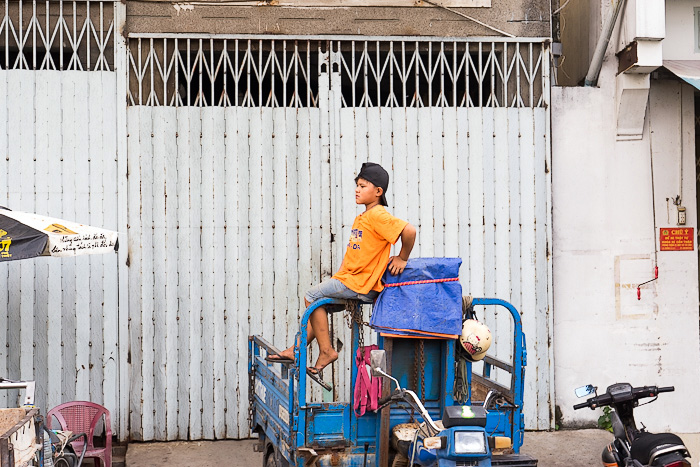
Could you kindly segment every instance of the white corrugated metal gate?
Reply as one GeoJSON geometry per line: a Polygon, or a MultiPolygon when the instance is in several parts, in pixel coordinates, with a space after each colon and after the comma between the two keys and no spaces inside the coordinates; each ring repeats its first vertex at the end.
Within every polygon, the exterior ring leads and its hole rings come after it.
{"type": "MultiPolygon", "coordinates": [[[[0,30],[0,191],[0,205],[14,209],[40,213],[118,230],[117,132],[118,82],[114,64],[114,27],[115,7],[113,2],[6,2],[0,30]]],[[[67,259],[47,258],[5,263],[0,266],[0,333],[0,377],[36,380],[36,403],[43,411],[68,400],[91,400],[104,405],[113,413],[113,430],[124,433],[127,428],[120,417],[120,380],[124,378],[125,366],[120,369],[118,261],[117,254],[67,259]]],[[[14,407],[18,400],[16,391],[0,391],[0,407],[14,407]]],[[[126,355],[127,348],[124,340],[121,354],[126,355]]]]}
{"type": "MultiPolygon", "coordinates": [[[[66,400],[89,399],[107,405],[118,437],[148,440],[248,437],[247,337],[257,333],[280,346],[291,343],[297,330],[304,290],[333,273],[340,263],[348,229],[358,211],[353,199],[353,179],[362,161],[374,160],[390,169],[389,209],[418,227],[418,240],[413,256],[462,256],[461,280],[466,294],[507,298],[521,311],[528,342],[525,412],[528,428],[550,428],[551,418],[549,210],[549,50],[545,40],[418,40],[414,38],[262,38],[226,36],[132,36],[126,44],[117,31],[124,20],[124,6],[118,2],[7,2],[0,30],[0,97],[0,186],[0,205],[59,216],[122,231],[121,255],[59,260],[50,258],[3,264],[0,274],[0,322],[7,325],[0,337],[0,376],[37,380],[37,401],[45,410],[66,400]]],[[[338,392],[331,397],[313,386],[314,397],[347,398],[350,357],[343,351],[332,376],[338,392]]],[[[348,329],[341,315],[332,317],[333,338],[349,347],[348,329]]],[[[511,333],[504,314],[488,320],[496,336],[511,333]]],[[[499,357],[509,357],[510,342],[497,338],[494,349],[499,357]]],[[[14,405],[18,395],[0,392],[0,405],[14,405]]]]}
{"type": "MultiPolygon", "coordinates": [[[[462,256],[461,278],[465,293],[508,299],[522,312],[528,344],[525,409],[527,428],[549,429],[552,417],[551,392],[549,218],[549,53],[546,41],[419,40],[412,38],[385,38],[359,41],[354,38],[256,38],[228,36],[160,36],[134,35],[129,38],[128,178],[130,290],[131,384],[131,436],[142,440],[248,437],[247,335],[260,334],[280,347],[291,342],[298,328],[302,294],[307,287],[330,275],[341,262],[347,231],[358,211],[353,198],[354,177],[362,161],[374,160],[390,169],[389,205],[392,212],[418,226],[418,240],[413,256],[462,256]]],[[[336,397],[346,398],[350,359],[346,354],[335,367],[336,397]]],[[[496,336],[510,334],[510,323],[503,314],[489,319],[496,336]]],[[[350,344],[342,315],[333,317],[334,338],[350,344]]],[[[498,356],[509,356],[510,342],[496,338],[498,356]]]]}

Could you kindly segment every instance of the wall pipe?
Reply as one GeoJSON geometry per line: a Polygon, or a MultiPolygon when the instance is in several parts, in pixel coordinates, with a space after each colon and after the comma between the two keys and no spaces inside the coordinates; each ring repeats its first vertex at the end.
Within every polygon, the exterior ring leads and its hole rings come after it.
{"type": "Polygon", "coordinates": [[[595,48],[594,54],[585,79],[585,86],[588,87],[596,86],[602,66],[603,59],[618,17],[620,12],[625,4],[626,0],[618,0],[612,13],[606,20],[595,48]]]}

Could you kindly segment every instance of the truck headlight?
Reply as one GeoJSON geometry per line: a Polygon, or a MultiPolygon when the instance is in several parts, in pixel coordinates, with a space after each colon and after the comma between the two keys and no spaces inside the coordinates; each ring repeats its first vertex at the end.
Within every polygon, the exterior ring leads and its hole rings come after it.
{"type": "Polygon", "coordinates": [[[423,445],[426,449],[430,449],[434,450],[441,449],[445,448],[446,444],[446,437],[430,437],[423,439],[423,445]]]}
{"type": "Polygon", "coordinates": [[[485,433],[481,432],[457,431],[454,438],[455,444],[454,451],[458,454],[487,454],[485,433]]]}

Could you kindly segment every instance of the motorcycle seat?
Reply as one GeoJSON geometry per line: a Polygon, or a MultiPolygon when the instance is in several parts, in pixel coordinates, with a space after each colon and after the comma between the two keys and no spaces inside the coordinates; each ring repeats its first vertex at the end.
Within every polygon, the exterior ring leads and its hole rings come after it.
{"type": "Polygon", "coordinates": [[[448,428],[456,426],[475,426],[486,427],[487,413],[483,406],[447,406],[444,411],[442,421],[445,428],[448,428]]]}
{"type": "Polygon", "coordinates": [[[632,442],[630,452],[632,457],[644,465],[648,465],[651,458],[655,457],[655,454],[662,449],[667,449],[677,445],[679,450],[686,450],[684,444],[680,437],[671,433],[661,433],[657,434],[651,433],[642,433],[632,442]]]}

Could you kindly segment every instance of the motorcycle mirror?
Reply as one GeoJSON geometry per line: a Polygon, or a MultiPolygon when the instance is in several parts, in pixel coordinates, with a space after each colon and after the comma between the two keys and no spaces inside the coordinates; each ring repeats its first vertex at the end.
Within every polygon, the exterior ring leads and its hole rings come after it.
{"type": "Polygon", "coordinates": [[[590,384],[588,384],[588,385],[580,387],[576,389],[575,388],[575,393],[578,398],[584,397],[589,395],[595,393],[597,389],[596,387],[590,384]]]}
{"type": "Polygon", "coordinates": [[[370,360],[371,372],[372,376],[383,376],[386,371],[387,364],[386,361],[386,350],[371,350],[370,355],[370,360]],[[382,371],[380,372],[376,370],[382,371]]]}

